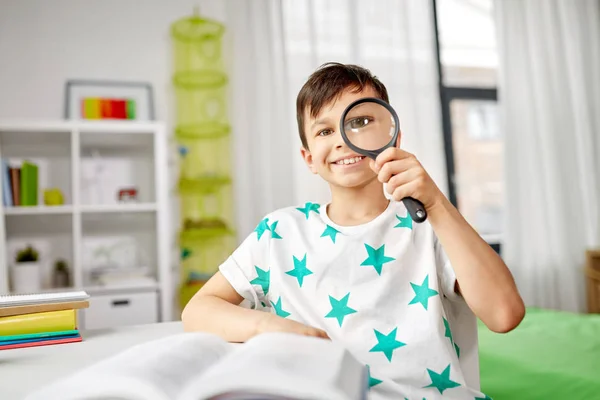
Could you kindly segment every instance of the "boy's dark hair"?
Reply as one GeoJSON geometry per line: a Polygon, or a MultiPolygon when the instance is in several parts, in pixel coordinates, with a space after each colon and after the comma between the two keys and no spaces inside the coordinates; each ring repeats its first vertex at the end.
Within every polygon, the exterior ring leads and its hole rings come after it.
{"type": "Polygon", "coordinates": [[[306,134],[304,131],[304,112],[308,108],[312,117],[316,117],[325,105],[335,100],[347,89],[358,92],[370,86],[381,100],[389,102],[387,90],[381,81],[368,70],[360,66],[349,64],[343,64],[335,62],[330,62],[322,65],[311,75],[298,94],[296,104],[298,129],[303,148],[308,149],[306,134]]]}

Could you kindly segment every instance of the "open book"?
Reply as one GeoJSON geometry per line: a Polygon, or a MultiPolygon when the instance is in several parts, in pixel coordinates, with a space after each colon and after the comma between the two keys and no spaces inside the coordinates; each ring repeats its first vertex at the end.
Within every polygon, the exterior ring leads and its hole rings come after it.
{"type": "Polygon", "coordinates": [[[183,333],[137,345],[54,383],[28,396],[27,400],[61,400],[104,399],[137,400],[198,400],[202,399],[223,400],[237,399],[252,400],[280,399],[292,400],[303,399],[358,400],[366,399],[368,387],[368,373],[366,368],[347,350],[339,344],[328,340],[285,333],[268,333],[257,336],[242,344],[231,344],[214,335],[203,333],[183,333]]]}

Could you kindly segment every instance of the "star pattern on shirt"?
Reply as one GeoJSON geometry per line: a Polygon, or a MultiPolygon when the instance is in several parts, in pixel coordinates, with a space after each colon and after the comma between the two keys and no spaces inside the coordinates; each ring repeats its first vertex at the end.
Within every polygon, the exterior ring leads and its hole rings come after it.
{"type": "Polygon", "coordinates": [[[350,314],[356,313],[357,311],[349,307],[348,304],[350,293],[347,293],[344,297],[338,300],[330,295],[329,300],[332,308],[330,312],[324,318],[336,318],[340,327],[342,326],[345,317],[350,314]]]}
{"type": "Polygon", "coordinates": [[[412,282],[410,284],[412,288],[415,293],[415,297],[409,302],[409,305],[420,303],[427,311],[429,298],[438,294],[437,291],[429,288],[429,275],[427,275],[421,285],[418,285],[412,282]]]}
{"type": "Polygon", "coordinates": [[[260,285],[262,289],[264,295],[268,294],[270,282],[270,270],[263,270],[257,266],[255,266],[255,270],[257,275],[258,276],[249,282],[253,285],[260,285]]]}
{"type": "Polygon", "coordinates": [[[324,231],[321,235],[321,237],[330,237],[333,243],[335,244],[336,239],[336,235],[340,232],[338,230],[329,225],[328,224],[326,228],[324,231]]]}
{"type": "MultiPolygon", "coordinates": [[[[373,329],[377,344],[371,343],[369,353],[381,352],[391,364],[395,351],[407,345],[397,339],[399,327],[390,327],[381,331],[373,329]]],[[[331,308],[322,318],[334,318],[341,329],[347,316],[359,312],[348,305],[351,292],[347,292],[343,297],[328,296],[331,308]]],[[[372,266],[380,277],[384,265],[397,259],[386,255],[385,244],[378,247],[364,243],[365,250],[355,249],[362,252],[366,250],[367,256],[359,266],[372,266]]],[[[446,390],[462,386],[459,382],[453,381],[450,377],[452,363],[441,372],[426,368],[431,383],[422,387],[436,389],[441,395],[446,390]]],[[[429,299],[439,294],[435,287],[429,287],[429,275],[426,275],[421,284],[410,282],[410,286],[414,292],[414,296],[407,305],[421,304],[425,310],[428,310],[429,299]]],[[[284,273],[297,279],[299,287],[303,287],[304,278],[315,273],[307,267],[307,252],[300,260],[297,256],[293,256],[293,268],[284,273]]],[[[265,218],[255,227],[258,242],[266,233],[270,233],[272,239],[283,239],[277,231],[278,220],[271,222],[269,218],[265,218]]],[[[259,285],[265,295],[269,294],[270,287],[270,269],[264,270],[255,265],[256,277],[250,281],[251,285],[259,285]]],[[[274,295],[271,300],[263,300],[271,304],[276,315],[286,319],[292,314],[284,308],[281,295],[275,300],[274,295]]],[[[444,328],[444,338],[448,338],[458,357],[460,357],[460,349],[454,340],[449,322],[442,314],[442,320],[444,328]]],[[[396,214],[394,229],[401,228],[414,229],[413,220],[408,213],[405,218],[396,214]]],[[[320,237],[335,244],[339,230],[328,224],[322,230],[320,237]]],[[[320,205],[315,203],[307,202],[304,207],[296,208],[309,220],[311,211],[320,215],[320,205]]],[[[372,375],[370,365],[366,365],[369,379],[369,388],[379,385],[384,381],[372,375]]],[[[191,249],[181,249],[182,261],[191,256],[191,249]]],[[[475,397],[474,400],[492,400],[482,392],[477,393],[486,397],[475,397]]],[[[263,302],[259,302],[264,308],[268,306],[263,302]]],[[[287,308],[291,304],[286,300],[287,308]]],[[[318,240],[314,235],[312,240],[318,240]]],[[[429,382],[422,382],[423,386],[429,382]]],[[[391,229],[391,223],[387,229],[391,229]]]]}
{"type": "Polygon", "coordinates": [[[427,371],[432,382],[430,385],[423,387],[426,388],[435,387],[441,395],[445,390],[461,386],[460,383],[450,380],[450,369],[451,365],[449,363],[448,365],[441,374],[434,371],[428,368],[427,367],[427,371]]]}
{"type": "Polygon", "coordinates": [[[373,266],[378,274],[381,275],[382,268],[384,264],[395,260],[395,258],[385,256],[385,244],[376,249],[365,243],[364,245],[367,251],[368,256],[361,264],[361,266],[373,266]]]}
{"type": "Polygon", "coordinates": [[[293,257],[294,269],[284,272],[288,275],[292,276],[296,278],[300,287],[302,287],[304,278],[309,275],[313,274],[313,272],[309,270],[306,266],[306,261],[307,257],[305,253],[302,260],[300,260],[294,256],[293,257]]]}
{"type": "Polygon", "coordinates": [[[484,394],[485,397],[475,397],[475,400],[493,400],[492,398],[487,395],[484,394]]]}
{"type": "Polygon", "coordinates": [[[267,232],[271,233],[271,237],[274,239],[282,239],[282,237],[276,232],[276,228],[279,221],[274,221],[270,226],[269,223],[269,218],[264,218],[257,226],[254,231],[255,232],[257,233],[257,240],[260,240],[264,233],[267,232]]]}
{"type": "Polygon", "coordinates": [[[276,228],[279,221],[274,221],[269,228],[269,230],[271,233],[272,240],[273,239],[282,239],[282,237],[276,232],[276,228]]]}
{"type": "Polygon", "coordinates": [[[304,207],[295,209],[301,212],[305,215],[306,219],[308,219],[311,211],[315,212],[316,214],[320,214],[319,207],[320,209],[320,204],[313,203],[311,202],[307,202],[304,207]]]}
{"type": "Polygon", "coordinates": [[[455,342],[453,340],[452,334],[448,320],[444,317],[441,318],[443,318],[443,322],[445,329],[445,337],[449,338],[451,343],[455,342]]]}
{"type": "Polygon", "coordinates": [[[450,342],[454,348],[456,352],[458,358],[460,358],[460,350],[458,345],[454,342],[452,334],[448,320],[444,317],[441,318],[443,318],[443,322],[445,329],[445,333],[444,337],[445,337],[449,338],[450,342]]]}
{"type": "Polygon", "coordinates": [[[383,381],[376,378],[374,378],[371,374],[370,365],[366,365],[368,373],[369,381],[369,389],[374,386],[378,385],[379,384],[383,381]]]}
{"type": "Polygon", "coordinates": [[[406,345],[405,343],[396,340],[397,328],[394,328],[390,333],[386,335],[374,329],[375,336],[378,342],[369,352],[383,352],[386,357],[390,362],[392,361],[393,353],[395,350],[406,345]]]}
{"type": "Polygon", "coordinates": [[[413,227],[413,221],[409,214],[408,213],[406,217],[401,217],[397,215],[396,214],[396,218],[398,219],[399,223],[393,227],[396,228],[405,228],[412,229],[413,227]]]}
{"type": "Polygon", "coordinates": [[[277,315],[284,318],[285,318],[292,314],[282,309],[284,308],[282,306],[282,300],[280,296],[275,304],[273,301],[270,301],[274,308],[277,315]]]}
{"type": "Polygon", "coordinates": [[[257,226],[254,231],[255,232],[257,233],[257,239],[260,240],[262,236],[265,232],[270,231],[270,228],[268,224],[269,218],[264,218],[257,226]]]}

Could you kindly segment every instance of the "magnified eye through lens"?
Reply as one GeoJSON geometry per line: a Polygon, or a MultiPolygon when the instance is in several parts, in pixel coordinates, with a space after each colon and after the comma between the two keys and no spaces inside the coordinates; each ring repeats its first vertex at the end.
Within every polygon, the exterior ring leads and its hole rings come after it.
{"type": "Polygon", "coordinates": [[[345,133],[349,141],[355,146],[365,150],[376,150],[388,145],[393,138],[397,127],[394,119],[392,115],[384,106],[371,102],[367,102],[358,104],[348,111],[344,120],[344,127],[345,133]]]}

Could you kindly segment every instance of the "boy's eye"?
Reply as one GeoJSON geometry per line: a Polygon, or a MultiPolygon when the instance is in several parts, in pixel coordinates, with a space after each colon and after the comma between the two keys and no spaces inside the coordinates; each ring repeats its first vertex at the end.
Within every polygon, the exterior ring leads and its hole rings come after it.
{"type": "Polygon", "coordinates": [[[357,117],[345,123],[352,129],[359,129],[364,127],[370,123],[373,119],[373,118],[366,116],[360,116],[362,117],[357,117]]]}
{"type": "Polygon", "coordinates": [[[324,129],[326,130],[322,130],[317,133],[317,136],[326,136],[332,133],[333,132],[329,129],[324,129]]]}

